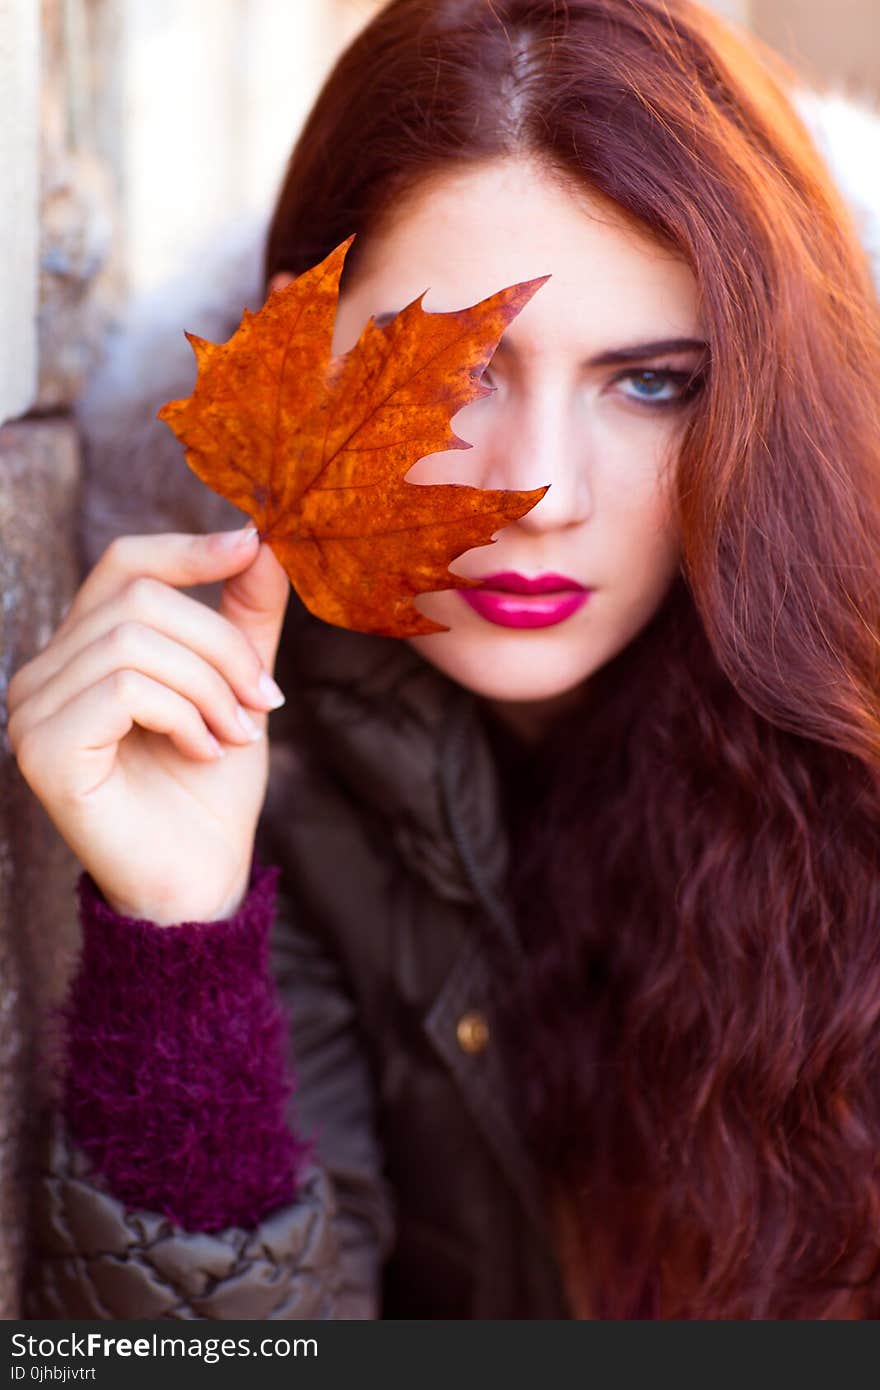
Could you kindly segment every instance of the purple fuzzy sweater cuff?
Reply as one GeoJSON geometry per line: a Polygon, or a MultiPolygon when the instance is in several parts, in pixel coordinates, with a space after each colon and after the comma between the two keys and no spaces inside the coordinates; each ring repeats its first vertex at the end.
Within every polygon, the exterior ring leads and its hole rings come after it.
{"type": "Polygon", "coordinates": [[[313,1146],[290,1132],[285,1119],[294,1082],[286,1066],[288,1027],[269,968],[269,940],[280,868],[260,864],[255,854],[246,896],[234,917],[210,923],[187,922],[167,927],[118,915],[109,905],[89,873],[83,870],[77,883],[83,938],[81,961],[62,1011],[66,1048],[61,1111],[68,1131],[112,1192],[129,1207],[160,1212],[185,1229],[214,1232],[233,1225],[252,1229],[267,1212],[295,1198],[300,1171],[313,1146]]]}

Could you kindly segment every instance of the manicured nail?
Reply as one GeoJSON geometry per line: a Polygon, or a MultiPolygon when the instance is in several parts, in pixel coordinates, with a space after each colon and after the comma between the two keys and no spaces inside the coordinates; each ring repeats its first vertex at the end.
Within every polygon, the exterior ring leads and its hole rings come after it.
{"type": "Polygon", "coordinates": [[[223,534],[221,543],[223,547],[231,549],[251,543],[253,539],[258,533],[257,528],[253,526],[248,527],[223,534]]]}
{"type": "Polygon", "coordinates": [[[212,734],[208,733],[207,735],[209,743],[213,748],[215,757],[226,757],[226,751],[212,734]]]}
{"type": "Polygon", "coordinates": [[[285,703],[286,698],[277,683],[264,671],[260,675],[258,686],[260,692],[273,709],[285,703]]]}
{"type": "Polygon", "coordinates": [[[239,705],[236,710],[238,721],[243,730],[253,742],[261,737],[261,731],[247,712],[239,705]]]}

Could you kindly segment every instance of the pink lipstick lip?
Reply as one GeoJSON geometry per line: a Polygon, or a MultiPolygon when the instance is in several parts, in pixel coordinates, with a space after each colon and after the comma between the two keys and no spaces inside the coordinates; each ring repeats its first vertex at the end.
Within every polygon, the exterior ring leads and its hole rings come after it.
{"type": "Polygon", "coordinates": [[[519,629],[547,627],[561,622],[575,612],[588,600],[591,591],[584,589],[525,594],[511,592],[499,589],[475,588],[456,591],[467,604],[484,619],[496,625],[519,629]]]}
{"type": "Polygon", "coordinates": [[[567,592],[589,592],[586,586],[566,576],[554,573],[546,573],[530,579],[514,571],[502,571],[480,577],[484,588],[525,595],[567,592]]]}

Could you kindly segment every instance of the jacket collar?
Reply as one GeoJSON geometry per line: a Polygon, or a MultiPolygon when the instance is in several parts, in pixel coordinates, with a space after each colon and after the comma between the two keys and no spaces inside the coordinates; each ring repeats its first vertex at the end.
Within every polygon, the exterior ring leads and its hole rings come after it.
{"type": "Polygon", "coordinates": [[[477,698],[434,668],[405,641],[338,628],[312,616],[292,592],[290,622],[297,628],[292,640],[283,644],[293,665],[291,685],[306,716],[313,745],[354,797],[380,816],[407,863],[426,880],[439,896],[458,903],[479,903],[507,946],[517,952],[517,941],[505,888],[509,854],[497,775],[477,698]]]}

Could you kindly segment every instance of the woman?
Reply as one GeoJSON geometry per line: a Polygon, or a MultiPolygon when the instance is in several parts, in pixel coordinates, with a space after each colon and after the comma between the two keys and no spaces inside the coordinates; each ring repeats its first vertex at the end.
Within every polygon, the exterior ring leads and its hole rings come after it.
{"type": "Polygon", "coordinates": [[[22,771],[80,859],[84,954],[67,1006],[66,1069],[41,1183],[31,1317],[863,1317],[877,1315],[880,961],[878,628],[880,315],[867,261],[847,211],[784,92],[794,74],[686,0],[392,0],[344,54],[322,91],[290,163],[267,239],[264,286],[271,293],[353,232],[333,346],[348,349],[371,314],[393,313],[430,285],[426,310],[460,308],[513,281],[552,274],[507,332],[486,378],[498,389],[455,417],[472,450],[422,459],[408,479],[550,489],[533,510],[454,566],[470,578],[513,572],[581,593],[539,598],[432,593],[417,604],[450,631],[402,642],[331,628],[302,609],[268,547],[172,533],[124,537],[100,556],[54,638],[10,686],[10,737],[22,771]],[[276,670],[287,700],[268,741],[235,732],[238,701],[267,729],[257,676],[276,670]],[[177,590],[226,579],[218,612],[177,590]],[[265,950],[275,916],[273,976],[265,950]]]}

